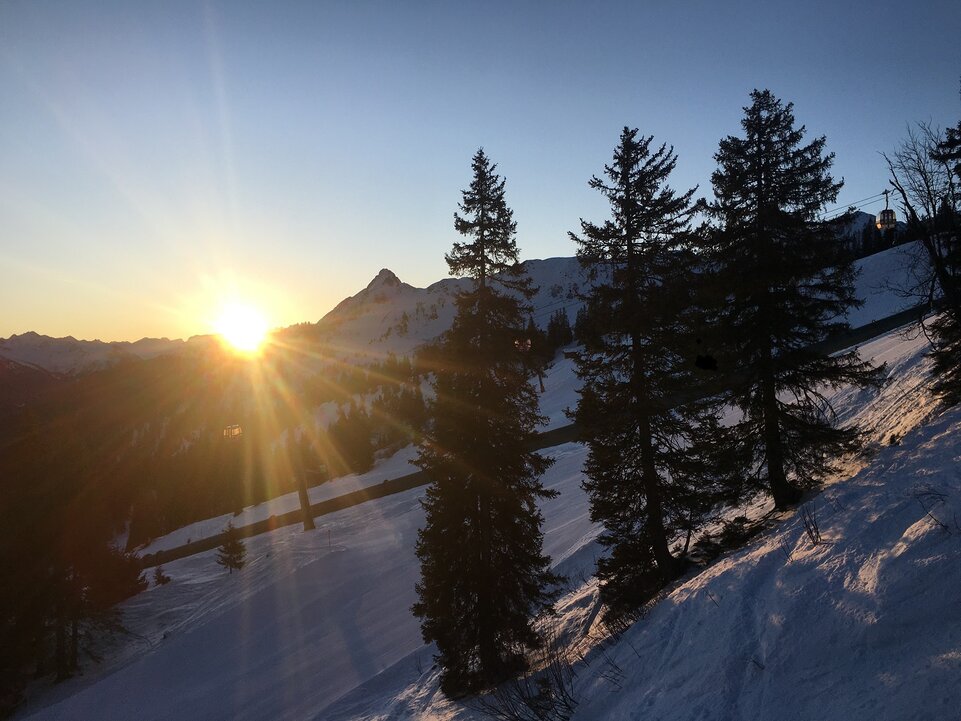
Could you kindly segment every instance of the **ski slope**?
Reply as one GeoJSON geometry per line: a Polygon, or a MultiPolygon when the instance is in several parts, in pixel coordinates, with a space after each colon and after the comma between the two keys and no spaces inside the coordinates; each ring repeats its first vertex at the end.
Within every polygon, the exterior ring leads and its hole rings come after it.
{"type": "MultiPolygon", "coordinates": [[[[813,501],[824,542],[814,546],[793,514],[746,546],[682,581],[624,636],[601,645],[592,572],[598,549],[580,483],[585,449],[575,443],[550,449],[556,461],[543,480],[561,494],[544,505],[546,550],[572,586],[559,603],[558,625],[580,645],[585,660],[577,665],[577,719],[948,718],[961,707],[961,607],[956,601],[961,575],[961,483],[955,470],[961,455],[961,411],[939,414],[924,394],[925,342],[892,333],[862,347],[862,354],[889,363],[890,377],[880,394],[842,389],[834,398],[844,419],[864,424],[872,438],[874,456],[849,460],[847,478],[827,486],[813,501]]],[[[410,609],[417,572],[414,542],[423,518],[420,488],[325,516],[316,531],[304,533],[295,525],[247,541],[249,566],[227,576],[208,551],[167,565],[172,583],[151,589],[125,603],[126,624],[133,634],[121,640],[105,664],[33,697],[17,718],[52,719],[481,719],[473,709],[444,699],[410,609]]]]}

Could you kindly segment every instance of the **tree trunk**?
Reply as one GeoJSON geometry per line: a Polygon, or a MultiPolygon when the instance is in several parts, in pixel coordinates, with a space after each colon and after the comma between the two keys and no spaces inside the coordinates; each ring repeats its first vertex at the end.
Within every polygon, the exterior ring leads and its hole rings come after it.
{"type": "Polygon", "coordinates": [[[777,509],[784,509],[800,501],[801,491],[787,480],[784,469],[784,455],[778,420],[776,390],[771,367],[773,363],[770,350],[768,350],[765,369],[760,380],[762,399],[764,454],[768,477],[769,488],[777,509]]]}
{"type": "Polygon", "coordinates": [[[490,680],[495,677],[500,663],[500,651],[495,642],[493,631],[494,625],[488,595],[492,592],[494,580],[491,565],[491,522],[490,499],[483,489],[478,498],[479,547],[478,552],[478,596],[477,600],[478,628],[478,654],[481,674],[485,679],[490,680]]]}
{"type": "Polygon", "coordinates": [[[61,681],[69,678],[67,642],[66,615],[64,607],[64,601],[62,598],[57,601],[56,611],[55,646],[55,658],[56,680],[61,681]]]}
{"type": "Polygon", "coordinates": [[[79,666],[78,659],[79,633],[79,621],[75,614],[71,621],[70,657],[70,668],[71,672],[76,672],[79,666]]]}
{"type": "Polygon", "coordinates": [[[654,461],[654,452],[652,443],[650,418],[645,414],[640,418],[638,431],[640,437],[642,474],[641,481],[645,494],[648,519],[647,522],[652,550],[658,569],[665,580],[672,578],[675,570],[675,560],[670,552],[663,519],[662,495],[660,485],[660,481],[654,461]]]}
{"type": "Polygon", "coordinates": [[[311,511],[306,482],[306,474],[303,472],[297,472],[298,484],[298,492],[300,504],[303,516],[303,528],[304,532],[316,529],[311,511]]]}

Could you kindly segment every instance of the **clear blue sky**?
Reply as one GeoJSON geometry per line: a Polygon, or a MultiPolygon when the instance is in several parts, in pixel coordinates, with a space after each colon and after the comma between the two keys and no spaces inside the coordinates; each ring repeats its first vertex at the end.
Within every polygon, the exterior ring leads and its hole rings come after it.
{"type": "Polygon", "coordinates": [[[915,120],[953,126],[961,116],[961,2],[497,2],[68,2],[4,0],[0,13],[0,337],[27,331],[110,340],[208,333],[213,306],[226,293],[263,305],[275,325],[315,320],[387,266],[412,285],[425,285],[447,275],[443,256],[455,239],[452,218],[473,152],[482,145],[504,174],[524,259],[574,254],[566,234],[583,217],[602,220],[606,209],[586,183],[609,159],[620,128],[627,124],[674,146],[680,158],[673,185],[707,194],[719,138],[736,132],[751,89],[765,87],[795,106],[795,117],[836,152],[835,175],[847,181],[838,203],[855,201],[883,190],[887,177],[878,151],[891,151],[915,120]]]}

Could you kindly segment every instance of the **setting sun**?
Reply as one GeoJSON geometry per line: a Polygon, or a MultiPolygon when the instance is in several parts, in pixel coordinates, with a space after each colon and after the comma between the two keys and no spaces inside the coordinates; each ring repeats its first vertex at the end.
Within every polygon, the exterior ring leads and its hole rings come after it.
{"type": "Polygon", "coordinates": [[[247,354],[254,354],[258,352],[266,339],[269,328],[266,318],[261,311],[251,306],[241,303],[231,303],[223,308],[214,325],[215,330],[232,349],[247,354]]]}

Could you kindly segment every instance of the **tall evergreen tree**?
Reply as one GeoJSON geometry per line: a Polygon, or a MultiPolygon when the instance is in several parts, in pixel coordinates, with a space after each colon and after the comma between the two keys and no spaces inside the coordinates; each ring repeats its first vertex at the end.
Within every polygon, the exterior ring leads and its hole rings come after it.
{"type": "Polygon", "coordinates": [[[593,177],[589,185],[603,194],[611,205],[611,219],[599,225],[581,219],[581,235],[569,234],[578,245],[578,258],[594,280],[588,302],[596,329],[576,356],[578,376],[583,383],[575,415],[589,448],[584,486],[590,497],[592,520],[604,524],[600,540],[611,552],[597,563],[603,598],[610,612],[629,611],[641,604],[681,568],[670,547],[673,537],[692,528],[719,499],[724,488],[719,467],[713,461],[719,429],[709,403],[677,404],[678,394],[696,381],[692,353],[695,310],[691,293],[695,257],[692,246],[693,190],[677,194],[667,183],[677,160],[672,148],[652,146],[653,139],[625,127],[603,178],[593,177]]]}
{"type": "Polygon", "coordinates": [[[419,533],[416,551],[422,567],[413,613],[421,619],[424,642],[436,642],[444,692],[459,696],[498,682],[523,667],[525,652],[541,643],[532,619],[552,605],[554,577],[542,548],[541,514],[536,502],[552,496],[538,480],[551,461],[529,450],[535,427],[541,420],[528,366],[514,344],[522,333],[532,290],[519,264],[512,212],[505,202],[505,183],[481,149],[472,158],[473,179],[455,215],[455,229],[468,239],[457,243],[446,258],[452,274],[467,275],[474,281],[472,289],[456,297],[457,315],[438,352],[432,426],[427,432],[416,462],[432,480],[425,497],[426,524],[419,533]]]}
{"type": "Polygon", "coordinates": [[[805,127],[796,128],[792,104],[785,105],[769,91],[754,91],[741,123],[745,136],[724,138],[715,157],[719,167],[712,176],[715,199],[709,210],[720,224],[715,241],[716,259],[726,294],[726,307],[722,315],[729,346],[729,369],[741,379],[730,397],[745,413],[739,428],[746,449],[751,455],[755,479],[765,477],[777,508],[798,502],[802,487],[813,484],[833,469],[832,459],[857,447],[858,429],[836,427],[833,410],[823,391],[846,383],[864,387],[876,382],[880,373],[858,357],[857,350],[825,358],[811,347],[833,334],[847,330],[844,313],[862,303],[854,294],[855,272],[829,224],[818,220],[818,213],[835,201],[841,185],[829,173],[835,155],[824,153],[824,136],[802,145],[805,127]]]}

